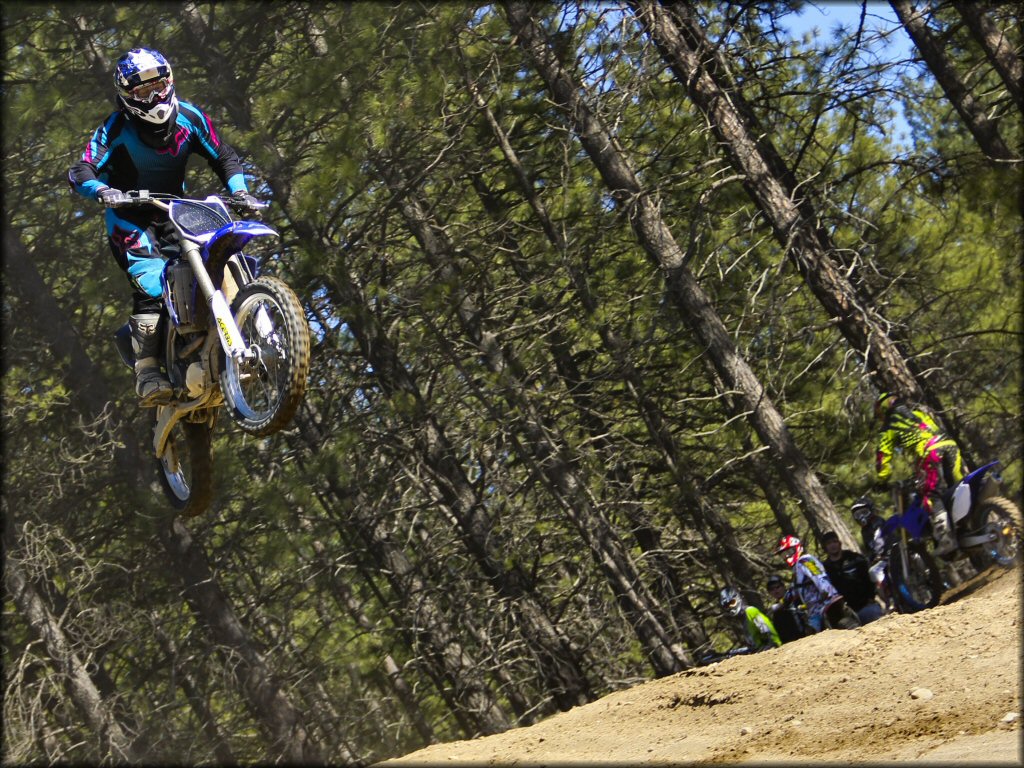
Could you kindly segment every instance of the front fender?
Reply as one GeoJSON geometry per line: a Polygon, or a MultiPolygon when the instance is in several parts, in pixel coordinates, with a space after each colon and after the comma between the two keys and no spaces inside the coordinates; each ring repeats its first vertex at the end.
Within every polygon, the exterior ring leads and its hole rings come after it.
{"type": "Polygon", "coordinates": [[[246,221],[233,221],[219,228],[202,247],[202,255],[211,272],[221,269],[227,257],[242,250],[249,241],[259,236],[278,236],[277,231],[260,222],[246,221]]]}

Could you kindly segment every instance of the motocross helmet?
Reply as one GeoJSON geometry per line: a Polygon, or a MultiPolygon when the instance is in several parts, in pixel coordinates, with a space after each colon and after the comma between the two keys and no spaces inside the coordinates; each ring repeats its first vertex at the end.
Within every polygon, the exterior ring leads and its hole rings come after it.
{"type": "Polygon", "coordinates": [[[790,567],[795,566],[797,562],[804,552],[803,544],[798,537],[790,535],[781,537],[776,552],[782,554],[790,567]]]}
{"type": "Polygon", "coordinates": [[[854,501],[851,510],[854,519],[861,527],[865,526],[875,511],[873,502],[868,496],[863,496],[854,501]]]}
{"type": "Polygon", "coordinates": [[[894,393],[888,392],[882,392],[875,401],[874,412],[877,419],[884,420],[887,415],[896,402],[896,397],[894,393]]]}
{"type": "Polygon", "coordinates": [[[174,127],[178,110],[178,101],[176,97],[172,69],[164,56],[156,51],[143,48],[135,48],[122,55],[116,63],[114,75],[115,89],[119,106],[138,127],[160,134],[170,134],[174,127]]]}
{"type": "Polygon", "coordinates": [[[741,614],[745,607],[744,603],[737,589],[731,587],[727,587],[721,590],[719,601],[721,607],[736,617],[741,614]]]}

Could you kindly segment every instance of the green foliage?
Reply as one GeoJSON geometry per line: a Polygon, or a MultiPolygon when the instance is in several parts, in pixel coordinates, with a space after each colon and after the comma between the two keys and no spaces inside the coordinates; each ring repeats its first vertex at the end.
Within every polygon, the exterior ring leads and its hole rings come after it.
{"type": "MultiPolygon", "coordinates": [[[[156,762],[266,761],[275,749],[242,662],[258,657],[322,754],[376,760],[491,729],[482,701],[516,724],[559,709],[544,639],[560,642],[559,667],[577,666],[592,698],[652,675],[651,643],[629,601],[637,593],[667,632],[693,653],[732,644],[713,596],[743,568],[754,592],[780,567],[770,549],[796,504],[784,488],[785,462],[769,455],[665,293],[665,282],[509,29],[500,7],[445,3],[4,5],[5,232],[27,251],[43,285],[4,280],[4,513],[12,523],[11,541],[103,696],[156,762]],[[102,241],[99,206],[67,193],[65,172],[111,107],[109,66],[123,50],[139,43],[162,49],[174,64],[178,93],[211,112],[221,136],[241,152],[283,241],[272,265],[301,295],[315,338],[309,393],[293,428],[266,439],[246,437],[221,413],[214,437],[214,509],[185,526],[241,642],[229,648],[215,630],[167,536],[170,514],[149,486],[151,467],[125,477],[119,456],[148,454],[151,415],[138,409],[109,337],[128,312],[129,290],[102,241]],[[71,371],[55,335],[79,345],[87,370],[71,371]],[[79,389],[92,381],[110,402],[102,413],[90,408],[79,389]],[[56,300],[60,318],[35,315],[40,298],[56,300]]],[[[705,5],[702,23],[725,57],[754,127],[783,157],[862,301],[880,314],[972,454],[1003,458],[1013,495],[1020,492],[1021,229],[1018,168],[986,162],[926,71],[864,54],[873,32],[796,42],[777,33],[791,3],[705,5]],[[909,141],[892,129],[896,114],[907,115],[909,141]]],[[[873,462],[872,390],[864,362],[806,287],[701,115],[625,7],[591,3],[535,6],[559,59],[586,87],[588,104],[618,140],[730,334],[848,524],[847,505],[869,487],[873,462]]],[[[103,742],[64,691],[61,668],[35,638],[14,596],[4,593],[5,744],[16,759],[99,761],[103,742]]],[[[950,50],[978,93],[994,99],[1006,137],[1020,137],[1020,126],[983,54],[958,32],[950,50]]],[[[190,189],[216,189],[205,162],[190,170],[190,189]]]]}

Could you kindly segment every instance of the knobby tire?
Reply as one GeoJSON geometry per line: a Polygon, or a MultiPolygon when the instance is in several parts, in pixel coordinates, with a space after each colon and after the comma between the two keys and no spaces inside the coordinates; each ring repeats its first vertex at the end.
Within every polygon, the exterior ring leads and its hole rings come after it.
{"type": "Polygon", "coordinates": [[[285,427],[291,420],[303,399],[310,368],[310,345],[309,330],[301,304],[292,290],[284,281],[265,275],[242,287],[232,302],[232,311],[244,335],[250,343],[257,343],[265,356],[254,370],[246,372],[233,361],[227,359],[222,377],[222,390],[233,419],[248,433],[257,436],[269,435],[285,427]],[[261,307],[265,307],[273,325],[272,339],[259,332],[257,318],[261,307]]]}
{"type": "Polygon", "coordinates": [[[212,499],[213,477],[211,451],[212,431],[207,423],[194,423],[182,420],[175,425],[169,438],[167,450],[174,453],[165,454],[165,458],[156,460],[157,473],[163,493],[173,508],[184,518],[194,517],[206,511],[212,499]],[[175,457],[181,467],[181,474],[169,473],[167,462],[170,457],[175,457]]]}
{"type": "Polygon", "coordinates": [[[889,572],[893,597],[898,613],[913,613],[936,606],[941,598],[944,587],[941,572],[931,554],[922,543],[910,542],[906,551],[912,579],[917,576],[916,581],[927,589],[927,597],[923,600],[913,593],[911,585],[904,583],[903,564],[904,551],[897,545],[893,545],[889,554],[889,572]],[[923,565],[924,570],[915,574],[915,571],[920,571],[919,565],[923,565]]]}

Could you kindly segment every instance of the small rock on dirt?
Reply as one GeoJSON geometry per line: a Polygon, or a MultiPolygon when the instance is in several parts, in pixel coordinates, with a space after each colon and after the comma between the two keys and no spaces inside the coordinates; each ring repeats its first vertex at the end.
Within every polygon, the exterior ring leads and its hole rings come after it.
{"type": "Polygon", "coordinates": [[[912,690],[910,693],[911,698],[928,701],[932,699],[934,695],[930,689],[920,687],[912,690]]]}

